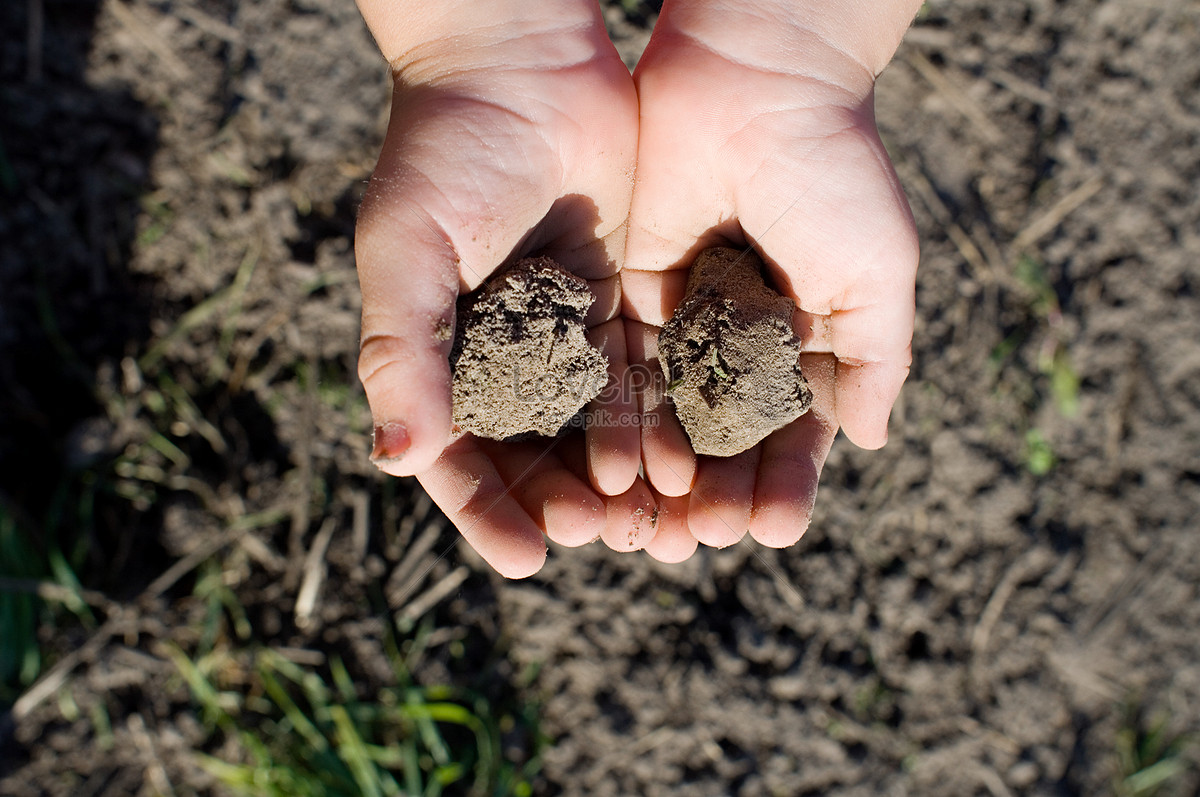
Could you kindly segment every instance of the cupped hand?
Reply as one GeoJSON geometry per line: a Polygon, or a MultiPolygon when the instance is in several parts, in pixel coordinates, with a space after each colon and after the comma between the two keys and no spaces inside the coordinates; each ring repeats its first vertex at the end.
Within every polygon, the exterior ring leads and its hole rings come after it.
{"type": "Polygon", "coordinates": [[[701,249],[714,245],[753,246],[765,259],[776,287],[796,302],[796,326],[803,343],[802,366],[816,397],[811,411],[748,451],[730,458],[696,457],[657,387],[644,392],[642,456],[646,477],[673,524],[647,551],[668,562],[685,558],[696,545],[678,532],[681,515],[693,539],[712,546],[730,545],[747,533],[765,545],[782,548],[800,539],[811,517],[819,474],[839,426],[859,447],[876,448],[886,443],[889,412],[909,371],[918,242],[909,208],[873,121],[873,84],[895,45],[882,58],[810,29],[795,19],[785,22],[744,10],[716,16],[712,5],[680,2],[668,5],[634,75],[641,107],[637,184],[633,196],[622,286],[631,364],[657,371],[656,333],[682,298],[689,263],[701,249]]]}
{"type": "MultiPolygon", "coordinates": [[[[500,444],[453,432],[448,356],[453,338],[456,296],[477,287],[500,266],[528,253],[547,254],[589,281],[598,298],[588,315],[589,336],[606,351],[613,381],[621,380],[626,361],[624,331],[619,317],[619,280],[637,142],[637,102],[630,75],[609,41],[596,3],[573,0],[544,4],[448,2],[422,15],[395,16],[392,7],[364,0],[359,4],[395,74],[395,91],[386,139],[360,211],[355,247],[363,299],[360,374],[375,422],[374,462],[390,475],[415,475],[472,546],[503,576],[518,577],[537,572],[546,556],[543,534],[570,546],[603,537],[617,548],[641,547],[651,535],[617,532],[652,510],[650,492],[638,476],[637,428],[609,423],[551,441],[500,444]],[[413,47],[397,34],[397,24],[426,24],[413,47]]],[[[633,400],[618,390],[604,393],[613,415],[635,411],[633,400]]]]}

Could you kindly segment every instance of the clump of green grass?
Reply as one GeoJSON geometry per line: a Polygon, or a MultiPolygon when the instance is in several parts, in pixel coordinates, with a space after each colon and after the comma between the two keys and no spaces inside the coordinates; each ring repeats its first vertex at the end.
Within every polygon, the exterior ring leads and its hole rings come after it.
{"type": "Polygon", "coordinates": [[[1171,792],[1171,788],[1193,765],[1185,753],[1198,742],[1195,737],[1172,732],[1170,728],[1170,715],[1164,712],[1149,716],[1142,707],[1130,703],[1125,710],[1125,717],[1116,737],[1116,750],[1117,772],[1113,790],[1117,797],[1148,797],[1171,792]]]}
{"type": "Polygon", "coordinates": [[[1079,415],[1081,380],[1071,361],[1068,336],[1058,295],[1048,276],[1045,264],[1030,255],[1023,255],[1014,263],[1014,275],[1022,290],[1027,319],[992,349],[989,365],[999,393],[1008,397],[1020,411],[1023,422],[1025,466],[1030,473],[1039,477],[1048,474],[1059,463],[1048,435],[1032,423],[1042,406],[1052,405],[1063,419],[1071,419],[1079,415]]]}
{"type": "Polygon", "coordinates": [[[363,699],[341,659],[330,660],[328,678],[269,649],[258,651],[240,689],[222,688],[216,673],[232,664],[227,653],[215,652],[194,661],[177,647],[169,654],[187,683],[210,729],[236,741],[243,758],[236,762],[198,753],[199,764],[226,787],[239,794],[287,797],[380,797],[402,795],[440,795],[453,787],[454,794],[529,795],[539,764],[536,750],[525,763],[509,761],[502,748],[503,733],[519,720],[511,716],[497,716],[486,699],[450,686],[423,687],[404,682],[363,699]]]}
{"type": "MultiPolygon", "coordinates": [[[[44,665],[38,628],[57,627],[66,622],[78,622],[88,629],[96,627],[96,619],[83,595],[83,590],[74,568],[57,544],[55,530],[61,519],[52,511],[44,529],[17,511],[0,496],[0,706],[9,706],[38,678],[44,665]]],[[[58,492],[56,507],[66,503],[68,497],[65,488],[58,492]]]]}
{"type": "MultiPolygon", "coordinates": [[[[0,705],[9,705],[23,689],[29,686],[41,671],[41,657],[37,637],[37,628],[40,611],[40,602],[34,594],[15,588],[17,583],[11,583],[12,589],[0,589],[0,657],[0,705]]],[[[38,560],[26,537],[18,529],[17,520],[4,503],[0,501],[0,579],[12,582],[42,576],[31,564],[38,560]]]]}

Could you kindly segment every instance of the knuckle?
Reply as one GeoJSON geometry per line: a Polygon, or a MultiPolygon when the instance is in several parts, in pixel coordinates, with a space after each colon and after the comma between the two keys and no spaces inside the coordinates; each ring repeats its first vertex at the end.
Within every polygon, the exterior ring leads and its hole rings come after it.
{"type": "Polygon", "coordinates": [[[405,342],[396,335],[370,335],[361,341],[357,368],[359,379],[365,386],[372,382],[390,366],[409,360],[411,355],[405,342]]]}

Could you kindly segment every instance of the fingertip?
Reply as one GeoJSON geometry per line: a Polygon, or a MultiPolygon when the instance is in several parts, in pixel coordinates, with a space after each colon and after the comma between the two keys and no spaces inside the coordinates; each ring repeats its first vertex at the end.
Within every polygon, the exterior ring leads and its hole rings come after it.
{"type": "Polygon", "coordinates": [[[426,433],[422,442],[416,443],[412,440],[406,423],[398,421],[390,421],[380,424],[376,424],[373,439],[373,449],[369,459],[379,470],[391,476],[400,477],[414,476],[433,466],[444,449],[451,441],[450,435],[436,436],[426,433]],[[390,444],[381,444],[381,440],[390,442],[390,444]]]}
{"type": "Polygon", "coordinates": [[[493,553],[490,558],[485,557],[486,562],[502,576],[508,579],[517,580],[533,576],[541,570],[548,556],[548,548],[542,540],[540,551],[522,548],[517,550],[493,553]]]}
{"type": "Polygon", "coordinates": [[[661,327],[672,315],[683,298],[688,274],[687,270],[679,269],[664,271],[642,271],[627,268],[621,272],[621,312],[626,318],[646,324],[661,327]]]}
{"type": "Polygon", "coordinates": [[[759,445],[731,457],[725,458],[705,457],[701,460],[695,486],[690,495],[688,511],[688,525],[691,532],[700,543],[717,548],[727,547],[741,540],[747,532],[752,510],[754,490],[761,450],[759,445]]]}
{"type": "Polygon", "coordinates": [[[606,503],[606,522],[600,538],[614,551],[627,552],[643,549],[656,536],[656,503],[650,490],[643,480],[637,479],[629,489],[621,494],[610,498],[606,503]]]}
{"type": "Polygon", "coordinates": [[[628,491],[636,481],[640,460],[640,432],[634,421],[638,408],[629,383],[628,357],[623,323],[620,318],[588,330],[588,339],[608,357],[608,380],[603,390],[588,406],[585,440],[588,478],[597,491],[606,496],[618,496],[628,491]]]}
{"type": "Polygon", "coordinates": [[[448,361],[444,353],[436,349],[415,349],[400,336],[375,335],[364,340],[359,357],[359,373],[374,420],[374,437],[371,460],[381,470],[393,476],[410,476],[432,467],[451,440],[451,379],[448,361]]]}
{"type": "Polygon", "coordinates": [[[658,343],[659,328],[632,320],[626,323],[626,337],[629,359],[630,387],[640,410],[640,459],[645,478],[657,494],[676,497],[686,495],[691,489],[696,473],[696,455],[666,393],[667,381],[659,358],[658,343]]]}
{"type": "Polygon", "coordinates": [[[601,441],[597,441],[593,435],[589,435],[587,439],[588,458],[587,467],[589,480],[596,491],[605,496],[614,497],[619,496],[631,488],[638,476],[638,463],[635,455],[631,457],[628,449],[624,447],[605,446],[601,441]]]}
{"type": "Polygon", "coordinates": [[[658,494],[665,496],[680,497],[688,495],[694,481],[696,462],[694,452],[690,457],[683,455],[676,457],[674,464],[668,465],[664,457],[649,453],[644,459],[644,468],[647,480],[658,494]]]}
{"type": "Polygon", "coordinates": [[[690,532],[700,543],[717,549],[728,547],[740,541],[748,532],[751,509],[751,500],[748,494],[743,501],[733,496],[704,495],[702,490],[696,489],[689,497],[688,516],[687,521],[690,532]]]}
{"type": "Polygon", "coordinates": [[[698,548],[698,542],[689,531],[687,523],[688,501],[686,497],[672,497],[659,495],[657,503],[657,529],[654,538],[645,546],[644,551],[657,561],[669,564],[681,563],[691,557],[698,548]]]}
{"type": "Polygon", "coordinates": [[[544,565],[549,551],[542,532],[528,515],[513,502],[509,506],[501,502],[492,509],[489,518],[470,517],[464,518],[448,514],[468,544],[500,575],[509,579],[520,579],[536,574],[544,565]]]}
{"type": "Polygon", "coordinates": [[[889,421],[892,409],[910,369],[889,363],[875,363],[856,365],[839,362],[836,368],[835,404],[838,423],[850,441],[860,448],[871,450],[882,448],[887,442],[889,435],[889,421]]]}
{"type": "Polygon", "coordinates": [[[548,537],[555,542],[566,547],[577,547],[591,543],[600,537],[606,525],[607,513],[603,502],[582,484],[578,484],[578,488],[561,493],[545,500],[542,511],[545,531],[548,537]]]}
{"type": "Polygon", "coordinates": [[[466,436],[447,448],[432,467],[417,474],[421,483],[435,503],[442,509],[467,542],[486,562],[502,576],[513,579],[523,578],[539,572],[547,557],[547,547],[541,529],[515,499],[491,462],[473,438],[466,436]]]}
{"type": "Polygon", "coordinates": [[[743,512],[741,507],[733,507],[726,505],[717,506],[708,501],[696,500],[694,493],[688,511],[688,527],[691,534],[699,543],[718,549],[728,547],[740,541],[747,534],[749,511],[743,512]]]}
{"type": "MultiPolygon", "coordinates": [[[[661,394],[661,390],[644,392],[643,397],[642,430],[641,443],[643,468],[647,480],[658,494],[676,497],[688,495],[696,481],[698,469],[698,459],[685,432],[672,406],[661,394]]],[[[655,379],[662,381],[661,371],[655,371],[655,379]]],[[[659,364],[656,359],[652,364],[656,370],[659,364]]]]}
{"type": "Polygon", "coordinates": [[[756,505],[750,519],[749,534],[757,542],[767,547],[780,549],[790,547],[800,540],[810,525],[812,509],[812,502],[801,500],[779,500],[761,507],[756,505]]]}
{"type": "Polygon", "coordinates": [[[828,406],[826,390],[815,389],[816,402],[810,412],[768,437],[762,445],[762,453],[758,466],[749,525],[750,536],[761,544],[775,548],[787,547],[798,541],[808,528],[812,516],[819,484],[819,477],[836,433],[836,427],[824,416],[828,406]]]}

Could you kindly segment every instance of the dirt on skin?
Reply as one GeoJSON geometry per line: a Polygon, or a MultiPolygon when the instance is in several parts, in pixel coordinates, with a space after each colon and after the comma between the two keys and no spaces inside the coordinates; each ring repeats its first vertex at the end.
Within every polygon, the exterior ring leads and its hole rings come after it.
{"type": "Polygon", "coordinates": [[[660,362],[667,379],[670,399],[696,453],[724,457],[743,452],[808,411],[813,395],[798,364],[801,345],[792,323],[794,304],[764,283],[762,260],[753,252],[715,246],[700,253],[691,267],[684,298],[659,335],[660,362]]]}
{"type": "Polygon", "coordinates": [[[606,385],[608,360],[586,337],[585,315],[594,300],[586,281],[569,273],[548,257],[525,259],[489,279],[479,290],[459,299],[455,340],[450,359],[453,372],[453,420],[461,429],[490,439],[503,440],[530,434],[554,436],[606,385]]]}

